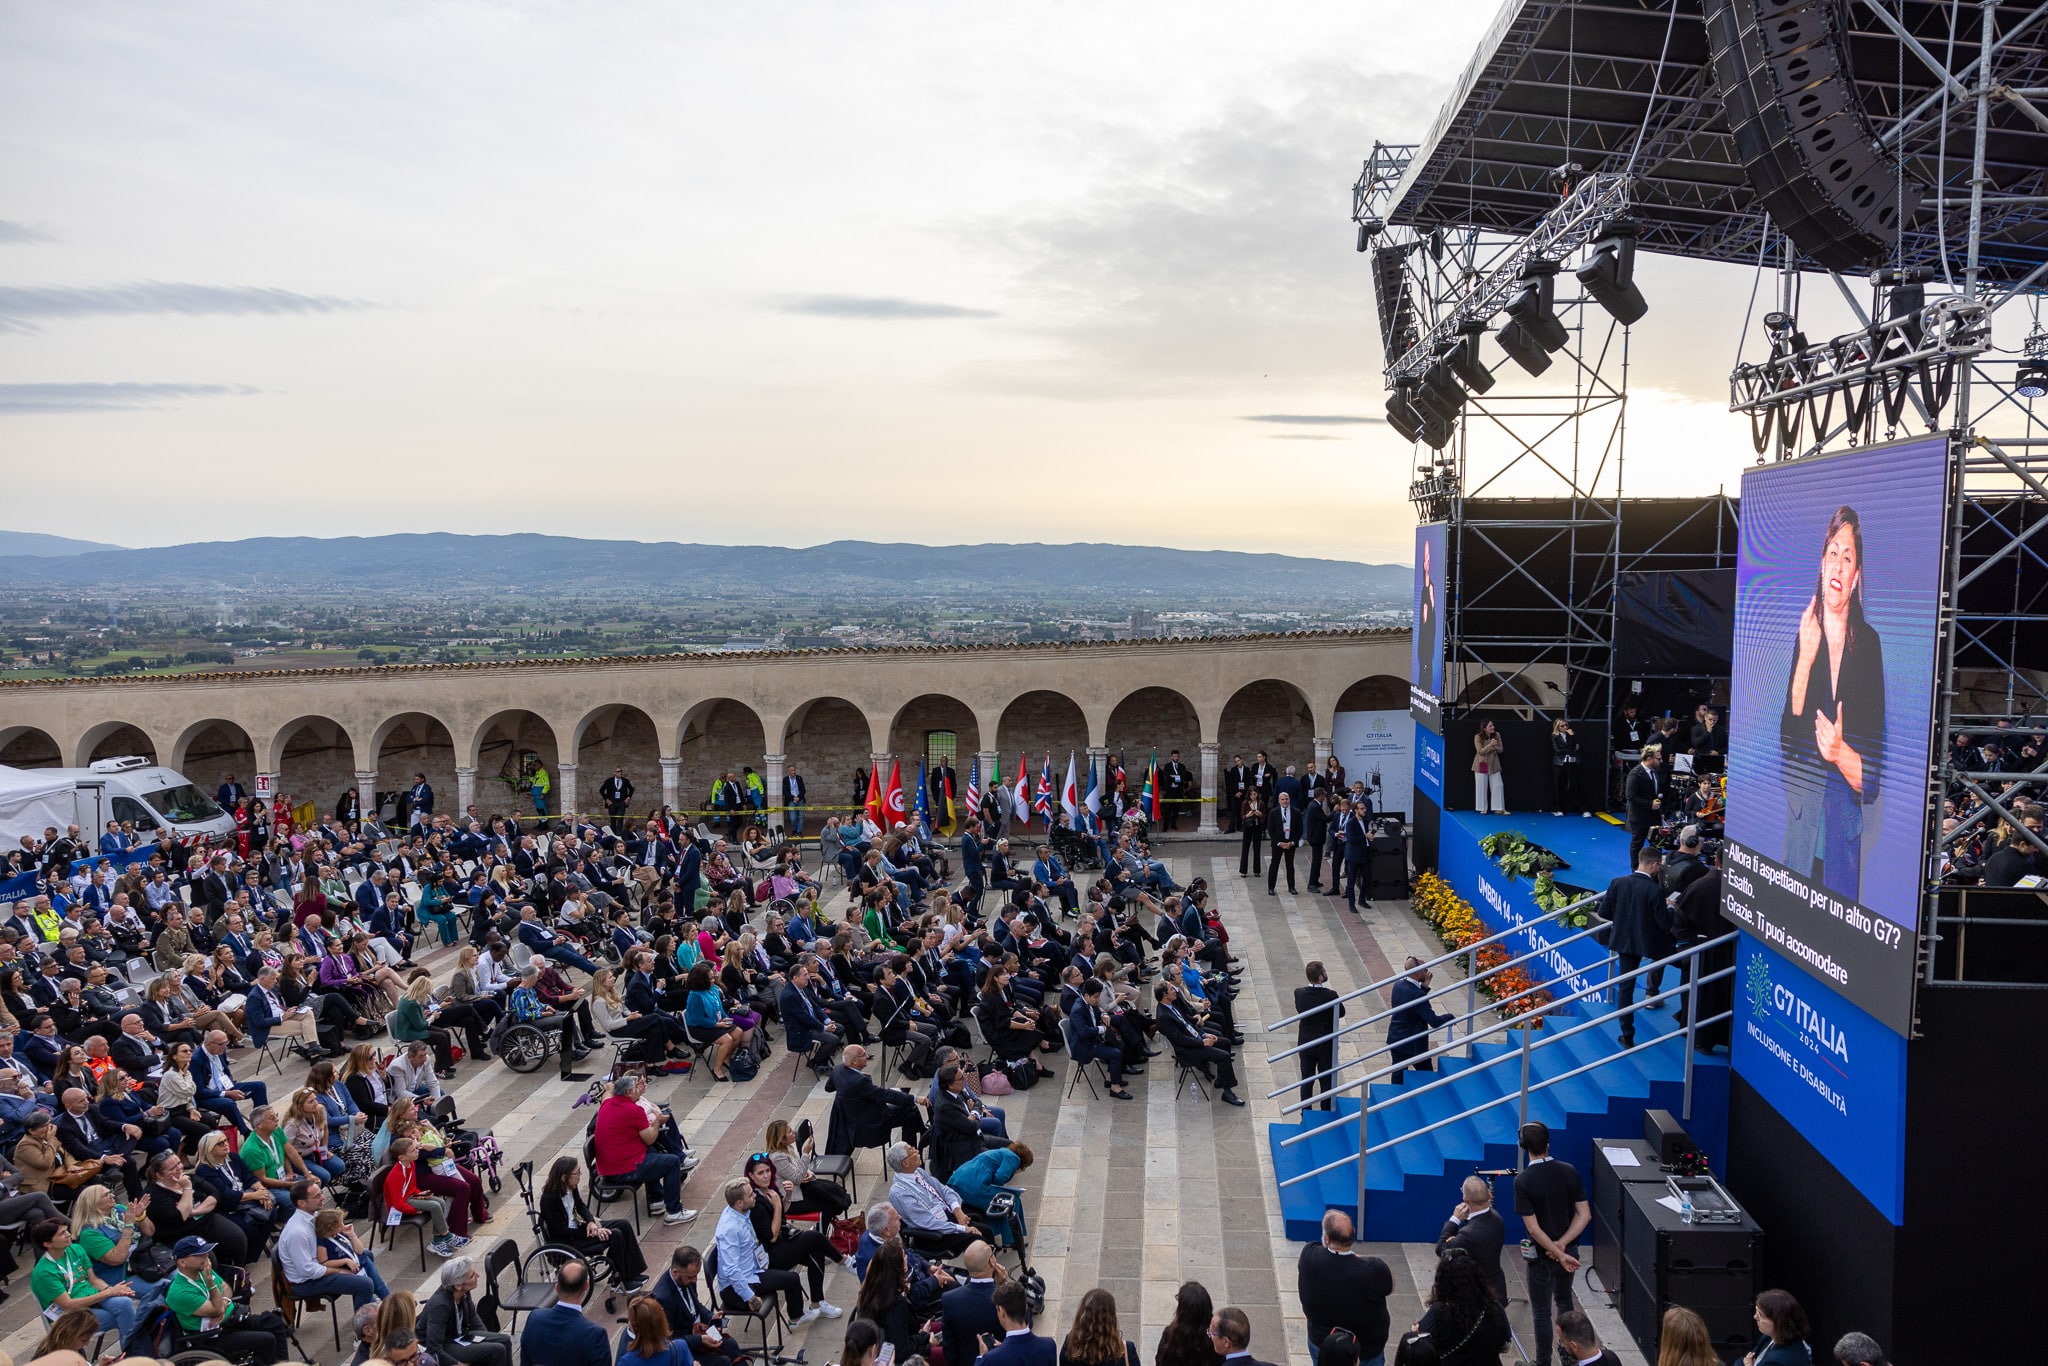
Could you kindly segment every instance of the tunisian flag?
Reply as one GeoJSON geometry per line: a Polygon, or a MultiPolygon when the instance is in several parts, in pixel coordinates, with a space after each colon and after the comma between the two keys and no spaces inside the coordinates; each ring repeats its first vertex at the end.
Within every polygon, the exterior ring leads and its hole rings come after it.
{"type": "Polygon", "coordinates": [[[908,820],[904,795],[900,779],[900,762],[892,759],[892,768],[884,801],[886,817],[881,823],[885,829],[892,829],[895,824],[908,820]]]}
{"type": "Polygon", "coordinates": [[[887,829],[887,822],[879,766],[877,763],[869,774],[869,786],[863,809],[865,815],[881,828],[887,829]]]}

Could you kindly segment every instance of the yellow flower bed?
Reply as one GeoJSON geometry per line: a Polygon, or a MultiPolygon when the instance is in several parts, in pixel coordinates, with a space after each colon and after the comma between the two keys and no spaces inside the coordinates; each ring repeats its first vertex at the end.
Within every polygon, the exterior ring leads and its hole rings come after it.
{"type": "MultiPolygon", "coordinates": [[[[1489,936],[1475,909],[1433,872],[1425,871],[1416,877],[1411,903],[1448,949],[1461,949],[1489,936]]],[[[1496,943],[1477,950],[1477,987],[1495,1000],[1521,996],[1499,1007],[1508,1017],[1547,1008],[1553,1002],[1547,989],[1520,996],[1538,983],[1525,965],[1505,966],[1511,955],[1496,943]]]]}

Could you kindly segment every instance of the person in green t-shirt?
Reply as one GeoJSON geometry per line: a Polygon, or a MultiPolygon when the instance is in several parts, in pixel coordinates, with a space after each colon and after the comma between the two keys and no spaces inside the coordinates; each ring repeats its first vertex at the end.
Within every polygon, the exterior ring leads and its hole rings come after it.
{"type": "Polygon", "coordinates": [[[252,1130],[240,1147],[239,1156],[287,1218],[293,1211],[289,1193],[292,1185],[309,1174],[306,1166],[283,1132],[275,1107],[265,1105],[257,1110],[252,1120],[252,1130]]]}
{"type": "Polygon", "coordinates": [[[91,1311],[102,1330],[114,1330],[124,1346],[137,1328],[137,1311],[134,1289],[125,1283],[109,1286],[93,1272],[91,1259],[84,1247],[75,1242],[69,1225],[56,1219],[39,1223],[30,1236],[41,1253],[31,1274],[31,1287],[47,1321],[54,1323],[67,1311],[83,1308],[91,1311]]]}
{"type": "Polygon", "coordinates": [[[251,1358],[260,1366],[270,1366],[288,1355],[289,1329],[282,1317],[272,1310],[255,1315],[234,1302],[227,1283],[212,1268],[211,1255],[217,1245],[194,1235],[179,1239],[172,1249],[176,1264],[165,1300],[184,1333],[209,1333],[208,1343],[222,1359],[251,1358]]]}

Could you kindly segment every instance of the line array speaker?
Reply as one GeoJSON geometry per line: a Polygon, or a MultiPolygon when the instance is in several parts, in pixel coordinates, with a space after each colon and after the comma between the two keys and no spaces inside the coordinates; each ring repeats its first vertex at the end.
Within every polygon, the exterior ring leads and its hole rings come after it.
{"type": "Polygon", "coordinates": [[[1373,277],[1378,316],[1386,361],[1390,364],[1406,353],[1418,339],[1415,308],[1407,283],[1405,263],[1411,248],[1405,245],[1374,248],[1372,260],[1373,277]]]}
{"type": "Polygon", "coordinates": [[[1919,207],[1924,190],[1880,144],[1856,92],[1849,62],[1843,0],[1703,0],[1711,63],[1730,131],[1747,178],[1776,225],[1811,259],[1827,269],[1855,270],[1879,263],[1895,249],[1903,226],[1919,207]]]}

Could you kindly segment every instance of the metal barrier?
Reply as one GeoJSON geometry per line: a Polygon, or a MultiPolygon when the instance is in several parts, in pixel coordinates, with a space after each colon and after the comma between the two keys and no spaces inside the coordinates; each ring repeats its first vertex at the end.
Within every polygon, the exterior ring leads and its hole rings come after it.
{"type": "MultiPolygon", "coordinates": [[[[1696,964],[1705,952],[1734,943],[1739,936],[1733,931],[1617,975],[1610,955],[1610,978],[1596,986],[1585,987],[1553,1001],[1546,1012],[1606,993],[1615,985],[1677,966],[1687,977],[1682,985],[1632,1001],[1625,1013],[1632,1017],[1682,993],[1688,1002],[1684,1026],[1610,1053],[1551,1078],[1531,1083],[1531,1058],[1542,1049],[1600,1028],[1609,1021],[1602,1017],[1536,1038],[1527,1012],[1518,1017],[1494,1021],[1482,1029],[1475,1026],[1478,1016],[1554,986],[1561,977],[1480,1007],[1476,1005],[1447,1025],[1447,1041],[1402,1062],[1399,1067],[1384,1067],[1350,1079],[1313,1098],[1284,1106],[1282,1114],[1293,1114],[1355,1088],[1360,1093],[1360,1109],[1281,1140],[1284,1148],[1356,1122],[1359,1127],[1359,1150],[1279,1183],[1284,1189],[1356,1164],[1358,1227],[1363,1228],[1368,1157],[1512,1102],[1518,1105],[1521,1124],[1527,1122],[1529,1095],[1681,1038],[1685,1048],[1682,1118],[1691,1118],[1697,1030],[1732,1019],[1732,1009],[1701,1021],[1698,1011],[1698,990],[1703,983],[1734,977],[1735,968],[1723,968],[1701,977],[1696,964]],[[1404,1101],[1453,1085],[1464,1074],[1490,1069],[1514,1057],[1520,1060],[1519,1088],[1422,1127],[1370,1145],[1367,1140],[1370,1117],[1404,1101]],[[1370,1084],[1464,1048],[1469,1057],[1475,1041],[1517,1028],[1521,1030],[1521,1047],[1480,1062],[1459,1074],[1440,1077],[1374,1104],[1370,1084]],[[1462,1044],[1456,1036],[1459,1023],[1467,1025],[1462,1044]]],[[[1527,929],[1518,926],[1338,998],[1349,1001],[1423,969],[1444,963],[1527,929]]],[[[1397,1044],[1387,1042],[1303,1080],[1321,1080],[1389,1052],[1397,1044]]],[[[1395,1013],[1388,1009],[1307,1045],[1273,1055],[1275,1060],[1319,1046],[1395,1013]]],[[[1309,1012],[1300,1012],[1268,1027],[1273,1030],[1331,1008],[1327,1003],[1309,1012]]],[[[1271,1090],[1269,1100],[1298,1089],[1302,1080],[1271,1090]]],[[[1413,1003],[1419,1004],[1456,989],[1450,983],[1413,1003]]],[[[1467,985],[1476,991],[1476,980],[1468,976],[1467,985]]]]}

